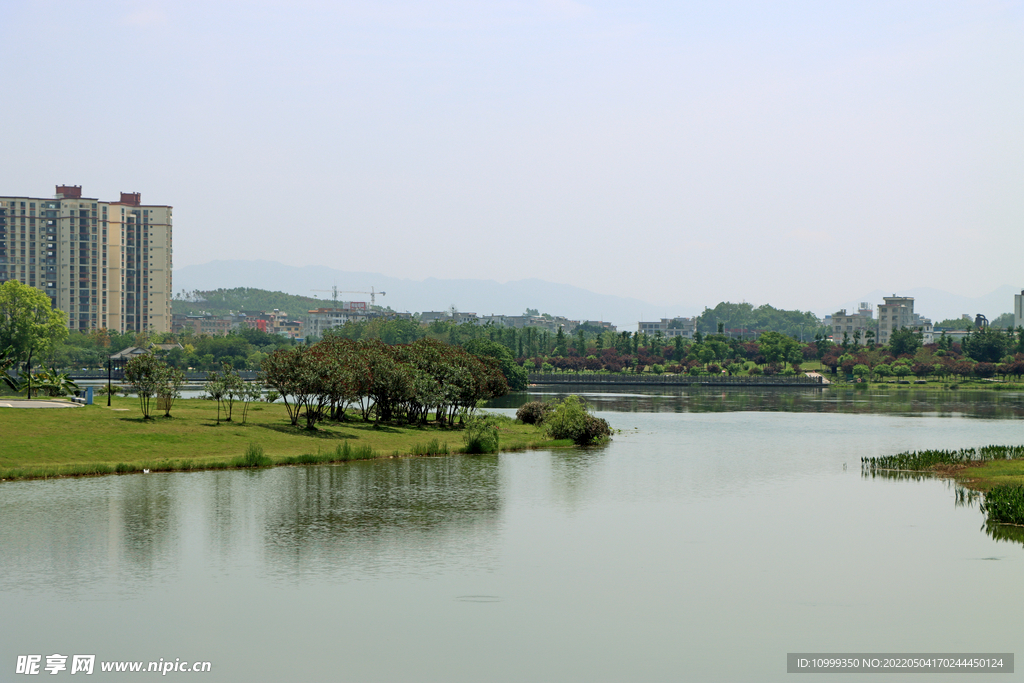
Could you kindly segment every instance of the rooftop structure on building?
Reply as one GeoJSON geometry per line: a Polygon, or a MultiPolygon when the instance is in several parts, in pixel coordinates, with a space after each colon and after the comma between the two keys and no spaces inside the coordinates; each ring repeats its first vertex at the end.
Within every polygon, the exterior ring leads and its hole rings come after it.
{"type": "Polygon", "coordinates": [[[139,356],[151,353],[164,353],[169,352],[175,349],[184,349],[179,343],[152,343],[144,347],[131,346],[109,356],[112,370],[122,370],[128,361],[139,356]]]}
{"type": "Polygon", "coordinates": [[[57,185],[54,197],[0,196],[0,283],[13,278],[46,293],[54,307],[67,312],[69,330],[86,331],[106,328],[120,332],[169,332],[171,325],[172,260],[172,206],[143,204],[140,193],[121,193],[118,202],[83,197],[82,186],[57,185]]]}

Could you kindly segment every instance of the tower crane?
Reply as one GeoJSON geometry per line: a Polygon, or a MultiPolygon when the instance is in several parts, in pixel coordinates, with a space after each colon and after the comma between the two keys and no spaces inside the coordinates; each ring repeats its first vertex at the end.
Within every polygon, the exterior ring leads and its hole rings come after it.
{"type": "Polygon", "coordinates": [[[327,292],[331,292],[333,296],[333,300],[335,307],[337,307],[338,299],[338,294],[343,293],[369,294],[371,299],[371,306],[375,306],[375,298],[377,294],[385,296],[387,292],[376,292],[372,286],[370,291],[339,290],[336,285],[329,290],[319,289],[313,289],[310,291],[327,292]]]}

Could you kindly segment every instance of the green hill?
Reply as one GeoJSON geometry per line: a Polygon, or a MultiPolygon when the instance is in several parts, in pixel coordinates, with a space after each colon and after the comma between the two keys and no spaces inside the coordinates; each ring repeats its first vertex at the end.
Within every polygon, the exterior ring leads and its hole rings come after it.
{"type": "Polygon", "coordinates": [[[293,295],[278,291],[273,292],[261,289],[238,287],[240,288],[185,292],[176,295],[172,303],[172,313],[177,314],[188,314],[193,315],[208,313],[216,315],[240,311],[270,311],[277,309],[287,312],[289,316],[304,317],[309,310],[331,305],[331,301],[310,297],[293,295]]]}

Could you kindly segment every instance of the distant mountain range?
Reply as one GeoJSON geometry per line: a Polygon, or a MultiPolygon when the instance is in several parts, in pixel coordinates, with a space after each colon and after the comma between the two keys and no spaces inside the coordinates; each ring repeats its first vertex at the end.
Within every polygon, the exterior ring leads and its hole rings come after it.
{"type": "Polygon", "coordinates": [[[665,307],[634,299],[599,294],[573,286],[532,279],[500,283],[491,280],[430,278],[425,280],[402,279],[375,273],[342,271],[323,266],[295,267],[269,261],[226,260],[174,269],[174,292],[241,287],[251,287],[303,296],[317,296],[329,306],[332,296],[330,289],[337,285],[341,301],[369,301],[371,286],[378,292],[376,303],[401,312],[419,312],[445,310],[452,306],[463,312],[474,312],[480,315],[520,315],[528,308],[573,319],[609,321],[623,329],[634,329],[641,316],[650,317],[657,311],[664,311],[665,307]]]}
{"type": "MultiPolygon", "coordinates": [[[[222,260],[175,269],[174,292],[250,287],[302,296],[318,296],[328,306],[333,295],[328,290],[337,285],[340,300],[368,301],[371,286],[378,292],[377,304],[399,311],[417,312],[443,310],[453,306],[461,311],[487,315],[496,314],[519,315],[529,308],[574,319],[609,321],[624,329],[635,329],[637,321],[672,315],[692,315],[717,304],[717,300],[697,304],[680,302],[676,307],[655,304],[637,299],[600,294],[577,287],[532,278],[504,283],[489,280],[467,279],[439,279],[413,280],[360,271],[343,271],[323,266],[296,267],[270,261],[222,260]]],[[[980,313],[991,319],[1013,310],[1014,297],[1021,289],[1004,286],[982,297],[966,297],[927,287],[899,290],[895,295],[915,297],[915,311],[935,321],[980,313]]],[[[844,307],[852,312],[861,300],[869,302],[873,308],[895,292],[875,290],[854,301],[838,302],[834,309],[814,310],[820,317],[844,307]]]]}

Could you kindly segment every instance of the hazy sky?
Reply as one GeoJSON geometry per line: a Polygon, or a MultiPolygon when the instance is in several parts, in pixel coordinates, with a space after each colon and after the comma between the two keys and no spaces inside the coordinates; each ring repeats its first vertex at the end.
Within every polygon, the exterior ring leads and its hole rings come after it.
{"type": "Polygon", "coordinates": [[[169,1],[0,0],[2,83],[0,193],[49,196],[57,183],[80,184],[88,196],[115,200],[119,191],[140,191],[144,202],[175,206],[175,262],[178,267],[218,259],[264,259],[418,278],[544,279],[659,303],[735,300],[828,311],[871,290],[930,286],[974,297],[1002,285],[1024,284],[1024,2],[915,0],[874,2],[578,2],[563,0],[396,2],[336,2],[311,0],[169,1]]]}

